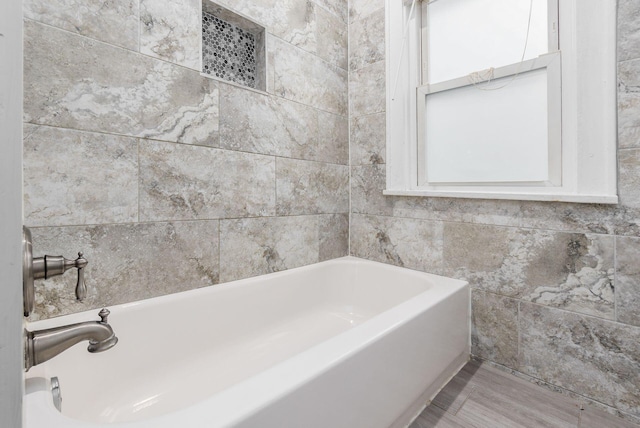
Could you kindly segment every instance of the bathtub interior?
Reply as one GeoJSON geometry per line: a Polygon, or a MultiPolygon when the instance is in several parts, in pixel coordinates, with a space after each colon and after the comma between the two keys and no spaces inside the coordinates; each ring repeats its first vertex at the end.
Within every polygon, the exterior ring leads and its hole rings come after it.
{"type": "MultiPolygon", "coordinates": [[[[433,285],[422,274],[404,269],[400,271],[382,265],[347,258],[303,268],[219,285],[208,288],[112,307],[110,321],[120,340],[116,347],[102,354],[88,354],[84,346],[78,345],[43,365],[34,368],[28,373],[28,377],[59,378],[64,397],[63,414],[74,419],[105,423],[144,420],[184,408],[239,383],[329,339],[360,325],[371,318],[431,289],[433,285]],[[93,395],[91,400],[86,399],[87,392],[93,395]]],[[[33,324],[30,330],[89,319],[96,314],[88,312],[33,324]]]]}

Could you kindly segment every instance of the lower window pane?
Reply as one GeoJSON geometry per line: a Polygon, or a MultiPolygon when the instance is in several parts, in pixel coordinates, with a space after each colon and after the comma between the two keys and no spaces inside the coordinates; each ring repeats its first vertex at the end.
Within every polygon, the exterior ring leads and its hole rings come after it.
{"type": "Polygon", "coordinates": [[[456,183],[537,182],[549,180],[548,108],[547,101],[547,69],[539,69],[518,75],[515,79],[511,76],[493,81],[489,86],[485,84],[471,85],[427,95],[425,115],[421,119],[425,121],[425,134],[426,178],[428,183],[456,183]],[[500,87],[506,84],[503,88],[495,90],[481,90],[486,87],[500,87]]]}

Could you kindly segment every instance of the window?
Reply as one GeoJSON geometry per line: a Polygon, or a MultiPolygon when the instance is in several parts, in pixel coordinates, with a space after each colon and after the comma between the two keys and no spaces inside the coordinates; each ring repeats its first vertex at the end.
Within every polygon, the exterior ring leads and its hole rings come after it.
{"type": "Polygon", "coordinates": [[[615,3],[595,0],[447,0],[415,1],[387,0],[387,189],[384,194],[616,203],[616,162],[615,3]]]}

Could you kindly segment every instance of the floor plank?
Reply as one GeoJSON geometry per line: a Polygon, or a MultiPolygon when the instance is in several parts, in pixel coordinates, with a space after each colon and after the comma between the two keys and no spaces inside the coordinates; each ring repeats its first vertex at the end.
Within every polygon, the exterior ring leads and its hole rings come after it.
{"type": "Polygon", "coordinates": [[[428,406],[408,428],[477,428],[457,419],[454,415],[436,406],[428,406]]]}
{"type": "Polygon", "coordinates": [[[592,407],[585,406],[585,410],[581,411],[579,428],[585,428],[638,428],[638,425],[606,412],[592,407]]]}
{"type": "Polygon", "coordinates": [[[475,361],[471,361],[452,379],[409,428],[542,428],[546,427],[561,428],[640,428],[640,426],[593,407],[586,406],[583,411],[579,401],[527,381],[500,370],[488,364],[475,361]]]}

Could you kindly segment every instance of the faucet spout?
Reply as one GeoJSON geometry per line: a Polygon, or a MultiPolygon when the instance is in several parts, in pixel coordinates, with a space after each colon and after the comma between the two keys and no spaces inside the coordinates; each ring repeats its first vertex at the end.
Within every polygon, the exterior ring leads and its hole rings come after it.
{"type": "Polygon", "coordinates": [[[30,332],[26,330],[25,351],[25,368],[27,371],[32,367],[48,360],[52,358],[74,345],[85,340],[89,341],[88,351],[92,353],[105,351],[114,346],[118,340],[112,328],[106,320],[110,312],[106,309],[102,309],[99,314],[101,321],[92,321],[30,332]]]}

